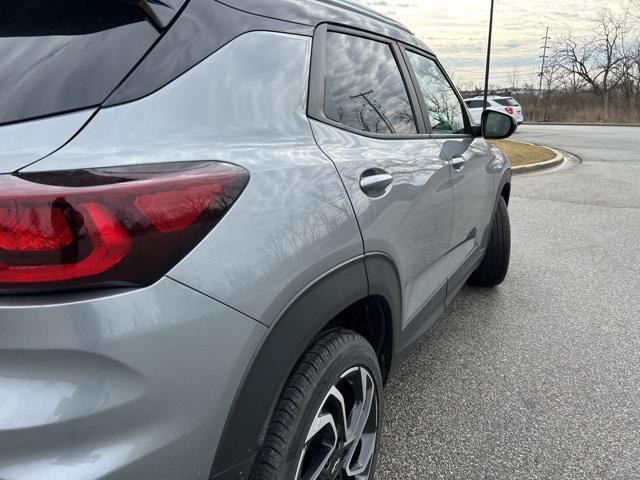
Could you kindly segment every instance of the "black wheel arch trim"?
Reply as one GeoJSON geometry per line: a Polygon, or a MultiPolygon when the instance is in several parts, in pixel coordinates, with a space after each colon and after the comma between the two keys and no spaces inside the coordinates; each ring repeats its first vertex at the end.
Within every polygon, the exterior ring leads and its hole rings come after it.
{"type": "MultiPolygon", "coordinates": [[[[491,220],[494,217],[500,198],[502,198],[502,193],[504,189],[508,184],[509,188],[509,194],[510,194],[512,175],[511,168],[505,168],[499,175],[495,185],[496,189],[495,194],[494,203],[492,211],[491,220]]],[[[481,245],[483,249],[488,245],[489,237],[491,228],[486,228],[484,234],[481,245]]],[[[509,203],[508,199],[504,199],[507,204],[509,203]]]]}
{"type": "MultiPolygon", "coordinates": [[[[501,196],[505,186],[509,185],[509,196],[511,192],[511,187],[512,173],[510,168],[506,168],[501,174],[496,190],[496,195],[494,209],[497,205],[498,201],[501,196]]],[[[509,198],[506,198],[505,201],[509,205],[509,198]]]]}
{"type": "Polygon", "coordinates": [[[374,253],[352,259],[319,277],[292,300],[273,323],[255,354],[239,388],[217,449],[210,476],[211,480],[220,478],[248,479],[251,473],[247,466],[252,464],[262,445],[277,402],[288,379],[299,360],[315,338],[335,316],[354,303],[371,295],[383,297],[388,304],[391,316],[393,343],[390,361],[392,368],[401,326],[402,308],[400,280],[392,260],[384,254],[374,253]]]}
{"type": "Polygon", "coordinates": [[[379,252],[376,252],[365,255],[365,263],[369,286],[369,295],[382,297],[386,302],[389,309],[389,313],[391,320],[391,331],[387,333],[391,335],[391,344],[392,346],[389,359],[387,359],[389,367],[384,379],[385,383],[392,374],[395,369],[400,351],[403,350],[402,345],[403,334],[402,329],[403,308],[402,291],[400,276],[394,261],[386,254],[379,252]]]}

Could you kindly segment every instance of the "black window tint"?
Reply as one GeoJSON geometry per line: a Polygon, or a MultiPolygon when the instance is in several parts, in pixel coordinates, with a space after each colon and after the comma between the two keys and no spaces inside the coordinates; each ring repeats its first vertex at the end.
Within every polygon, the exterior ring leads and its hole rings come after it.
{"type": "Polygon", "coordinates": [[[327,38],[325,112],[328,118],[360,131],[383,134],[416,134],[417,130],[413,113],[407,92],[392,50],[388,44],[359,37],[329,31],[327,38]]]}
{"type": "Polygon", "coordinates": [[[412,67],[416,76],[426,107],[433,133],[446,134],[454,134],[465,133],[465,126],[462,105],[450,84],[434,60],[412,52],[407,52],[412,67]]]}
{"type": "Polygon", "coordinates": [[[139,5],[122,0],[1,0],[0,5],[0,105],[0,124],[63,112],[100,104],[121,81],[152,45],[159,35],[139,5]]]}
{"type": "Polygon", "coordinates": [[[502,106],[510,106],[514,105],[508,100],[510,99],[494,99],[495,102],[502,106]]]}
{"type": "Polygon", "coordinates": [[[145,12],[135,4],[119,0],[66,0],[59,2],[48,0],[3,0],[0,9],[0,37],[29,37],[51,35],[83,35],[145,20],[145,12]]]}
{"type": "Polygon", "coordinates": [[[482,100],[471,100],[473,101],[468,101],[466,102],[470,109],[471,108],[482,108],[483,102],[482,100]]]}

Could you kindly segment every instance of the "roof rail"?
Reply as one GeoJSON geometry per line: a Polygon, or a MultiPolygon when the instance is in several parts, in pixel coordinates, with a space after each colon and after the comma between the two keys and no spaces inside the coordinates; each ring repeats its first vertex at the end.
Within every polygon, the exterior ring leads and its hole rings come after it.
{"type": "Polygon", "coordinates": [[[369,8],[354,0],[314,0],[322,3],[343,9],[366,16],[394,27],[412,35],[413,35],[413,32],[399,22],[389,17],[379,13],[374,10],[369,8]]]}

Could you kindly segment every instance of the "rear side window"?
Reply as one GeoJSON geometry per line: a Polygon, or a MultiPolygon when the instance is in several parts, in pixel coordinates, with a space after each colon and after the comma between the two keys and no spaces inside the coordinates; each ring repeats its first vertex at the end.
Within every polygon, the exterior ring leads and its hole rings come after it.
{"type": "Polygon", "coordinates": [[[468,106],[470,108],[482,108],[483,104],[483,101],[481,100],[471,100],[465,102],[468,106]]]}
{"type": "Polygon", "coordinates": [[[407,50],[410,63],[416,77],[424,102],[433,134],[458,134],[465,133],[465,125],[462,105],[453,88],[434,60],[407,50]]]}
{"type": "Polygon", "coordinates": [[[134,2],[119,0],[1,0],[0,5],[0,105],[0,124],[63,112],[100,104],[121,81],[152,45],[159,35],[142,8],[134,2]]]}
{"type": "Polygon", "coordinates": [[[501,99],[494,99],[495,102],[502,106],[518,106],[518,104],[515,100],[508,98],[505,98],[501,99]]]}
{"type": "Polygon", "coordinates": [[[407,91],[391,47],[385,43],[345,34],[333,32],[327,34],[326,51],[326,77],[324,107],[325,115],[330,119],[360,131],[379,134],[417,134],[417,127],[407,91]]]}

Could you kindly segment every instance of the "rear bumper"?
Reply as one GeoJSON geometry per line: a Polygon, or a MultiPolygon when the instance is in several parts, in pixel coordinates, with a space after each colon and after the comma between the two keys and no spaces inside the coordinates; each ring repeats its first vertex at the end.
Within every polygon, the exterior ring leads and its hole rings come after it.
{"type": "Polygon", "coordinates": [[[249,361],[266,330],[261,324],[170,279],[165,278],[149,288],[113,294],[99,292],[51,297],[0,298],[0,461],[0,480],[75,480],[208,479],[215,452],[236,391],[249,361]]]}

